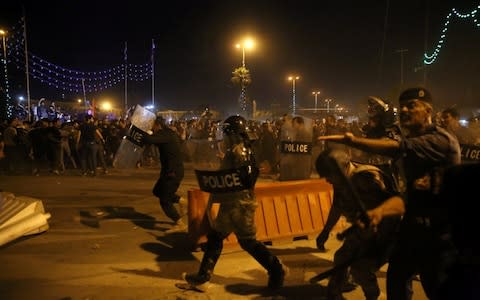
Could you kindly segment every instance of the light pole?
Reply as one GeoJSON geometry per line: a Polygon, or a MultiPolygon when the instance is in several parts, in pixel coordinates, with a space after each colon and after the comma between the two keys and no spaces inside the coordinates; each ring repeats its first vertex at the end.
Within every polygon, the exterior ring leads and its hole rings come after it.
{"type": "MultiPolygon", "coordinates": [[[[245,49],[251,49],[254,47],[254,43],[252,39],[247,38],[241,43],[236,44],[236,48],[240,49],[241,47],[242,51],[242,65],[241,72],[244,76],[248,74],[248,70],[246,69],[245,54],[245,49]]],[[[246,91],[247,87],[247,83],[245,82],[243,78],[242,78],[240,83],[241,87],[240,103],[241,109],[248,117],[248,108],[246,91]]]]}
{"type": "Polygon", "coordinates": [[[292,114],[295,115],[296,111],[296,97],[295,86],[296,80],[299,80],[300,78],[301,77],[295,75],[293,76],[289,76],[288,79],[290,81],[292,81],[292,114]]]}
{"type": "Polygon", "coordinates": [[[312,95],[314,95],[315,101],[315,107],[314,105],[315,109],[314,111],[316,114],[317,110],[317,103],[318,95],[322,92],[318,91],[314,91],[313,93],[312,91],[312,95]]]}
{"type": "Polygon", "coordinates": [[[326,99],[325,100],[327,107],[327,115],[329,113],[330,107],[330,101],[331,103],[332,99],[328,98],[326,99]]]}
{"type": "Polygon", "coordinates": [[[254,47],[254,43],[252,39],[247,38],[241,43],[236,44],[236,48],[240,49],[241,47],[242,51],[242,67],[244,67],[244,69],[246,65],[245,60],[245,49],[251,49],[254,47]]]}
{"type": "Polygon", "coordinates": [[[7,32],[3,30],[0,29],[0,34],[2,37],[3,58],[4,69],[5,83],[5,88],[6,100],[5,107],[6,111],[5,112],[7,117],[10,117],[13,112],[11,107],[9,91],[8,73],[7,62],[7,57],[6,38],[7,32]]]}
{"type": "Polygon", "coordinates": [[[395,51],[397,52],[395,53],[400,53],[400,83],[401,87],[403,87],[404,81],[404,72],[403,68],[404,62],[404,53],[409,51],[407,50],[409,49],[400,49],[395,51]]]}

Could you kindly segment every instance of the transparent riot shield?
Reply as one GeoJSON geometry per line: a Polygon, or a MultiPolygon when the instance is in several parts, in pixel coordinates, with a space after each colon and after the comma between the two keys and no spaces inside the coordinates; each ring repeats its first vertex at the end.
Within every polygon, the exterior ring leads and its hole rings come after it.
{"type": "Polygon", "coordinates": [[[131,168],[135,168],[137,164],[141,159],[143,154],[144,148],[142,141],[144,135],[147,135],[147,131],[151,130],[153,123],[156,118],[155,114],[139,105],[137,104],[131,117],[131,125],[126,136],[124,136],[113,160],[113,167],[121,169],[131,168]]]}
{"type": "Polygon", "coordinates": [[[258,174],[258,169],[254,169],[257,166],[251,165],[251,161],[242,158],[249,149],[244,149],[242,145],[236,146],[239,148],[232,150],[237,153],[232,154],[232,152],[223,153],[218,150],[218,146],[213,141],[203,140],[197,141],[196,150],[193,156],[193,164],[198,184],[201,190],[206,192],[218,194],[226,194],[249,189],[253,187],[258,174]]]}
{"type": "Polygon", "coordinates": [[[255,135],[251,133],[248,127],[247,122],[243,117],[236,115],[228,118],[220,125],[224,134],[218,135],[216,139],[209,139],[197,144],[193,159],[194,167],[200,189],[203,191],[215,194],[230,194],[237,192],[248,190],[253,188],[258,176],[258,168],[255,161],[255,155],[253,149],[253,142],[255,135]]]}
{"type": "Polygon", "coordinates": [[[279,171],[280,174],[279,181],[310,179],[312,168],[312,149],[313,145],[312,141],[313,131],[312,126],[313,122],[311,119],[301,116],[297,116],[286,120],[281,129],[279,150],[280,154],[279,171]]]}
{"type": "Polygon", "coordinates": [[[200,190],[209,193],[209,200],[205,210],[209,226],[221,232],[229,231],[230,212],[235,211],[241,214],[245,213],[243,206],[254,207],[257,203],[251,192],[256,182],[259,172],[255,162],[251,138],[247,131],[245,119],[239,116],[234,116],[226,119],[222,125],[224,134],[218,135],[216,139],[197,139],[194,152],[192,154],[192,160],[195,173],[200,190]]]}

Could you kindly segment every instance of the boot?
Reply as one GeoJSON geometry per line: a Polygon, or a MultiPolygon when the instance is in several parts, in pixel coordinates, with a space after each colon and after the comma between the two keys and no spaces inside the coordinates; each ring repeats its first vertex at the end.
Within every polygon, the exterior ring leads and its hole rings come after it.
{"type": "Polygon", "coordinates": [[[267,270],[269,275],[268,286],[271,289],[278,289],[282,287],[284,283],[284,279],[288,272],[288,268],[282,264],[276,256],[272,255],[265,245],[258,241],[254,239],[244,239],[239,241],[241,247],[251,255],[258,262],[267,270]]]}
{"type": "Polygon", "coordinates": [[[207,276],[203,276],[203,277],[197,274],[188,274],[184,272],[182,275],[182,279],[186,281],[189,285],[193,287],[193,288],[202,292],[206,292],[210,286],[210,284],[209,280],[207,276]]]}
{"type": "Polygon", "coordinates": [[[205,251],[199,270],[197,274],[190,274],[184,273],[182,276],[185,281],[197,289],[201,291],[206,291],[208,288],[210,279],[213,273],[214,268],[220,256],[221,252],[223,248],[223,239],[219,234],[211,233],[208,235],[208,239],[205,251]]]}
{"type": "Polygon", "coordinates": [[[180,219],[176,221],[175,225],[170,228],[171,229],[165,230],[165,233],[169,234],[172,233],[185,232],[188,230],[188,226],[181,220],[183,219],[180,219]]]}
{"type": "Polygon", "coordinates": [[[269,271],[269,273],[268,288],[273,289],[280,289],[282,286],[283,288],[285,276],[289,273],[289,269],[277,259],[278,263],[281,266],[276,266],[273,271],[269,271]]]}

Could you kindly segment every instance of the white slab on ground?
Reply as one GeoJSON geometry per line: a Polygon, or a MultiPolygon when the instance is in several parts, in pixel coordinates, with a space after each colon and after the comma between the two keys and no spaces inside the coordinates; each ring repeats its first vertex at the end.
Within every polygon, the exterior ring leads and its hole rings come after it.
{"type": "Polygon", "coordinates": [[[22,236],[36,234],[43,232],[49,229],[49,226],[47,220],[52,216],[48,213],[45,213],[43,203],[39,199],[23,196],[17,197],[11,193],[1,192],[0,195],[0,246],[22,236]]]}

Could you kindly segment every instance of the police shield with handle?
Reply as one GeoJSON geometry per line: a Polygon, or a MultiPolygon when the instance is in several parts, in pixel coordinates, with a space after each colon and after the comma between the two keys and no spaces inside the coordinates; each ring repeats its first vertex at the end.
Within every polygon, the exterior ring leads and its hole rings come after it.
{"type": "Polygon", "coordinates": [[[444,128],[457,137],[461,150],[461,159],[462,163],[471,163],[480,162],[480,136],[470,127],[462,125],[460,119],[460,115],[458,110],[455,105],[443,110],[440,115],[440,126],[444,128]]]}
{"type": "Polygon", "coordinates": [[[151,128],[156,118],[156,115],[139,105],[137,104],[131,117],[131,125],[126,136],[124,136],[116,153],[113,162],[113,166],[116,168],[135,168],[142,157],[144,148],[144,142],[143,144],[144,137],[151,128]]]}
{"type": "MultiPolygon", "coordinates": [[[[246,120],[240,116],[230,116],[223,123],[223,155],[209,155],[210,162],[203,157],[194,157],[194,164],[196,176],[201,190],[210,193],[207,209],[207,213],[209,218],[210,228],[207,234],[207,242],[204,248],[204,255],[197,273],[189,274],[184,273],[183,277],[186,282],[175,284],[180,289],[190,289],[203,292],[207,290],[213,271],[222,251],[224,239],[231,233],[235,233],[241,247],[260,263],[269,272],[268,288],[275,289],[282,287],[287,268],[283,266],[277,257],[271,254],[264,244],[256,240],[255,214],[257,205],[254,193],[254,188],[259,172],[254,156],[252,145],[252,136],[248,129],[246,120]],[[211,215],[213,205],[218,206],[218,212],[216,216],[211,215]]],[[[218,151],[216,148],[211,151],[218,151]]]]}
{"type": "Polygon", "coordinates": [[[311,174],[311,169],[312,149],[313,145],[312,140],[313,132],[311,119],[300,116],[295,116],[292,118],[289,116],[285,116],[284,123],[281,128],[280,137],[280,143],[279,147],[280,157],[279,167],[280,171],[279,181],[310,179],[311,174]]]}

